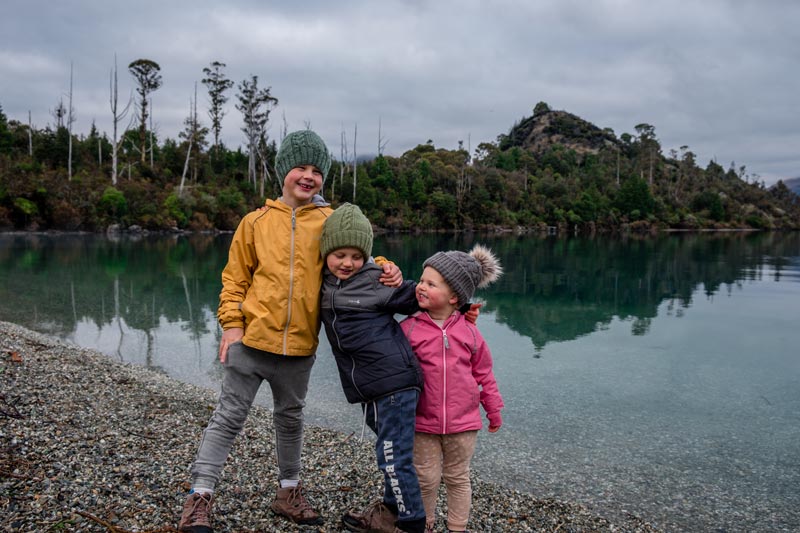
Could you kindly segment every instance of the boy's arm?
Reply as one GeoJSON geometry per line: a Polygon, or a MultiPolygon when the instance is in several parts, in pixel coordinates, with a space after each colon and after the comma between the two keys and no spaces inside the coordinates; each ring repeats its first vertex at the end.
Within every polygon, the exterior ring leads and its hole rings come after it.
{"type": "Polygon", "coordinates": [[[382,268],[383,272],[379,280],[383,284],[390,287],[399,287],[403,280],[402,272],[400,270],[392,261],[387,259],[383,256],[378,256],[373,258],[375,263],[382,268]]]}
{"type": "Polygon", "coordinates": [[[240,223],[233,238],[229,251],[228,261],[222,273],[222,287],[218,312],[218,320],[224,332],[220,347],[220,359],[223,363],[227,354],[227,348],[231,343],[241,340],[244,333],[244,316],[241,310],[241,306],[251,285],[253,272],[257,263],[254,244],[254,234],[252,226],[245,217],[240,223]]]}
{"type": "Polygon", "coordinates": [[[384,311],[396,314],[410,315],[420,310],[418,302],[416,298],[416,283],[410,280],[405,280],[399,287],[393,288],[387,288],[383,290],[388,293],[388,297],[381,307],[384,311]]]}

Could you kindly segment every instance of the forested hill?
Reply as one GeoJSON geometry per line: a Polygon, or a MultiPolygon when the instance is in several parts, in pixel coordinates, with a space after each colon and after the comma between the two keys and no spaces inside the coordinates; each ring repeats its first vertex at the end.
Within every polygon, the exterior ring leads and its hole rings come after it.
{"type": "MultiPolygon", "coordinates": [[[[400,231],[517,229],[544,232],[551,226],[566,234],[611,231],[652,231],[662,229],[800,229],[800,199],[782,182],[770,188],[733,163],[726,169],[713,160],[702,165],[688,146],[665,153],[651,124],[638,124],[633,133],[616,134],[542,102],[493,142],[482,142],[472,154],[462,147],[436,148],[429,140],[398,157],[380,156],[366,162],[334,161],[323,195],[335,205],[345,201],[358,203],[378,227],[400,231]]],[[[242,215],[279,194],[279,185],[272,172],[276,145],[262,136],[253,150],[229,149],[221,144],[210,145],[208,128],[203,128],[194,112],[178,139],[161,139],[143,127],[123,133],[115,144],[106,132],[70,133],[64,125],[35,130],[0,110],[0,229],[104,231],[108,226],[148,229],[229,230],[235,228],[242,215]]]]}

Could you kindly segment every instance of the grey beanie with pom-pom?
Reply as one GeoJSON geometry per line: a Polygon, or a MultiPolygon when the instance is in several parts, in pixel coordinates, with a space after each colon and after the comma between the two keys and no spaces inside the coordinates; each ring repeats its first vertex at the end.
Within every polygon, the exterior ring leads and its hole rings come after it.
{"type": "Polygon", "coordinates": [[[462,306],[470,300],[478,288],[484,288],[498,279],[503,271],[499,261],[489,248],[478,244],[468,253],[457,251],[438,252],[424,262],[423,267],[430,267],[436,270],[444,279],[458,298],[458,305],[462,306]]]}

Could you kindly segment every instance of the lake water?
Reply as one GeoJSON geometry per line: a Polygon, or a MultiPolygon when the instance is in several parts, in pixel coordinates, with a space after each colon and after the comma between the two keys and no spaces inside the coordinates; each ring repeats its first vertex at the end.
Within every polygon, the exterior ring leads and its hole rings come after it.
{"type": "MultiPolygon", "coordinates": [[[[631,512],[669,531],[800,531],[800,238],[800,234],[678,234],[646,239],[431,236],[377,237],[374,250],[397,261],[407,278],[418,278],[423,260],[437,250],[468,248],[477,240],[493,247],[507,271],[498,284],[478,295],[486,302],[478,324],[493,351],[497,378],[506,402],[503,429],[496,434],[481,433],[474,466],[481,477],[534,494],[584,503],[610,519],[631,512]]],[[[0,318],[100,350],[118,361],[152,367],[180,380],[217,390],[222,372],[215,355],[220,332],[215,319],[220,280],[231,235],[128,237],[0,234],[0,318]]],[[[360,434],[360,410],[344,401],[329,348],[323,336],[308,398],[307,418],[313,423],[360,434]]],[[[258,401],[269,406],[269,392],[265,386],[258,401]]]]}

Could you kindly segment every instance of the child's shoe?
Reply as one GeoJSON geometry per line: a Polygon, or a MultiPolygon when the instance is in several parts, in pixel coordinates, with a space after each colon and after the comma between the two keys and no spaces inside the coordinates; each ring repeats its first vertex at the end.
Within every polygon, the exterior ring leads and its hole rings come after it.
{"type": "Polygon", "coordinates": [[[272,511],[298,524],[305,525],[319,525],[324,522],[319,513],[314,510],[306,498],[302,489],[302,484],[298,483],[297,487],[278,488],[276,494],[275,498],[271,505],[272,511]]]}
{"type": "Polygon", "coordinates": [[[399,529],[395,525],[397,517],[382,501],[378,500],[368,506],[366,510],[362,513],[353,511],[349,511],[343,515],[342,520],[343,525],[347,530],[359,533],[404,533],[399,529]]]}
{"type": "Polygon", "coordinates": [[[178,528],[181,532],[196,533],[213,533],[210,523],[211,517],[211,510],[214,498],[212,494],[199,492],[194,492],[189,495],[184,504],[181,519],[178,528]]]}

